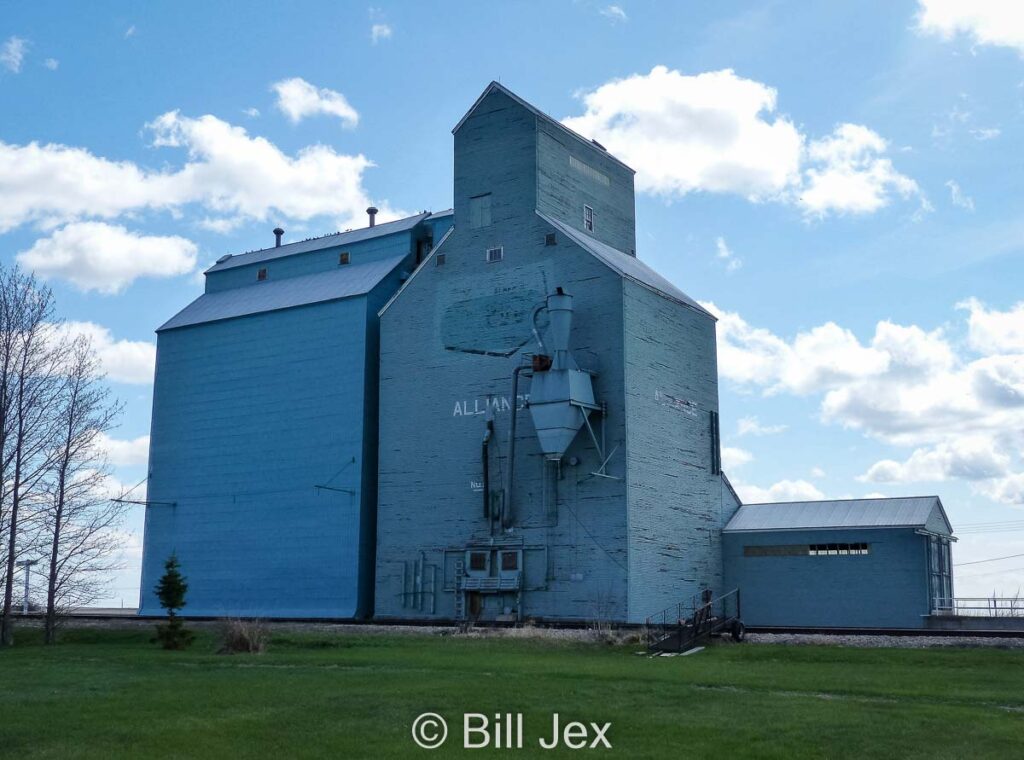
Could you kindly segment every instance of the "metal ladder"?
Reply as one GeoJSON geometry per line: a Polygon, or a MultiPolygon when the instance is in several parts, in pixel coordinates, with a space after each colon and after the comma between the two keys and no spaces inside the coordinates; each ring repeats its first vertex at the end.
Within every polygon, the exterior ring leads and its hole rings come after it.
{"type": "Polygon", "coordinates": [[[464,559],[457,559],[455,563],[455,618],[457,622],[463,622],[466,618],[466,604],[465,593],[463,589],[464,567],[464,559]]]}

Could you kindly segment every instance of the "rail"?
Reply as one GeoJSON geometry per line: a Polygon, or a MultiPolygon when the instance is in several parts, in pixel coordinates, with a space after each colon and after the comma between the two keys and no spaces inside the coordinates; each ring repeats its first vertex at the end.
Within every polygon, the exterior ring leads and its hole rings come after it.
{"type": "Polygon", "coordinates": [[[992,597],[962,598],[937,598],[933,600],[932,615],[943,616],[975,617],[990,618],[1024,618],[1024,598],[1016,597],[992,597]]]}

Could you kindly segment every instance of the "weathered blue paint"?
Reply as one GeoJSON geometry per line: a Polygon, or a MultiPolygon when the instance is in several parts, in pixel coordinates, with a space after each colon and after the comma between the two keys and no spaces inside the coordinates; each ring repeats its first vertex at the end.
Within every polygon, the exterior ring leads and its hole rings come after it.
{"type": "Polygon", "coordinates": [[[177,553],[190,585],[186,614],[285,617],[354,617],[371,615],[377,460],[378,368],[377,312],[413,268],[419,242],[432,232],[418,223],[412,227],[338,248],[329,237],[318,250],[314,240],[292,255],[272,250],[273,261],[247,263],[268,253],[242,254],[232,266],[207,275],[208,299],[235,293],[255,314],[183,325],[173,320],[159,332],[149,472],[147,508],[142,579],[141,613],[160,612],[153,590],[168,554],[177,553]],[[360,273],[360,262],[383,261],[399,252],[389,272],[342,298],[280,309],[278,300],[264,298],[270,284],[289,278],[300,284],[316,271],[336,279],[360,273]],[[256,267],[273,269],[269,283],[255,282],[256,267]],[[352,265],[339,266],[337,252],[350,249],[352,265]]]}
{"type": "Polygon", "coordinates": [[[727,586],[741,588],[743,622],[751,626],[864,627],[918,628],[924,626],[930,610],[929,600],[928,537],[909,528],[851,529],[842,530],[727,532],[722,536],[727,586]],[[743,546],[772,546],[867,542],[870,554],[854,556],[745,556],[743,546]]]}
{"type": "MultiPolygon", "coordinates": [[[[523,552],[520,588],[480,595],[480,617],[637,621],[670,602],[722,582],[716,531],[728,517],[719,476],[710,472],[709,411],[717,411],[714,322],[708,314],[627,277],[561,230],[559,222],[581,231],[584,201],[596,210],[594,239],[627,249],[614,255],[630,257],[634,243],[632,173],[585,140],[571,136],[500,87],[492,85],[455,131],[455,230],[381,314],[381,398],[376,615],[381,618],[454,618],[460,599],[457,570],[470,550],[523,552]],[[578,365],[593,372],[594,395],[607,409],[591,418],[598,436],[604,436],[608,478],[593,475],[602,468],[598,450],[585,431],[576,436],[559,464],[546,461],[525,408],[518,415],[512,527],[494,531],[484,513],[482,446],[490,407],[495,410],[489,456],[492,491],[500,497],[502,473],[507,472],[512,370],[539,349],[531,335],[533,309],[558,287],[573,295],[575,313],[569,346],[578,365]],[[490,192],[491,225],[477,228],[468,223],[470,199],[490,192]],[[570,155],[608,175],[608,183],[569,164],[570,155]],[[503,259],[489,264],[485,251],[502,246],[503,259]]],[[[530,381],[523,377],[518,406],[528,399],[530,381]]]]}

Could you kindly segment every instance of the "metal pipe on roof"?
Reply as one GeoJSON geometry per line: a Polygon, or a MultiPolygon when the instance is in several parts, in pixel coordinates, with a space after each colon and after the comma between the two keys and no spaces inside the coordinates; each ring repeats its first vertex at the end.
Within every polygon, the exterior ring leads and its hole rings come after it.
{"type": "Polygon", "coordinates": [[[366,209],[366,211],[369,217],[369,227],[375,227],[375,217],[379,210],[376,207],[372,206],[366,209]]]}
{"type": "Polygon", "coordinates": [[[275,247],[281,247],[282,243],[282,237],[284,233],[284,229],[280,227],[276,227],[273,231],[275,238],[275,247]]]}

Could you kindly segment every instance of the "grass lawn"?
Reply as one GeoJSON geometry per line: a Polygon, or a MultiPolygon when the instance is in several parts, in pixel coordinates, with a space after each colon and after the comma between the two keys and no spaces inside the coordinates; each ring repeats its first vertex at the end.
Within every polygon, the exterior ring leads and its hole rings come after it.
{"type": "Polygon", "coordinates": [[[444,757],[463,754],[461,717],[464,712],[524,714],[524,750],[472,750],[470,756],[604,755],[687,758],[798,757],[972,758],[1024,756],[1024,653],[998,650],[897,650],[719,644],[693,656],[651,659],[634,655],[638,648],[528,640],[336,634],[276,634],[264,655],[217,656],[213,634],[203,631],[192,649],[183,653],[163,652],[150,643],[148,631],[69,630],[57,647],[44,647],[36,631],[20,630],[16,648],[0,652],[0,756],[21,758],[136,757],[444,757]],[[549,735],[554,712],[566,720],[612,724],[607,734],[612,750],[540,752],[536,738],[549,735]],[[451,723],[447,744],[431,753],[415,746],[409,729],[416,716],[428,710],[443,715],[451,723]]]}

